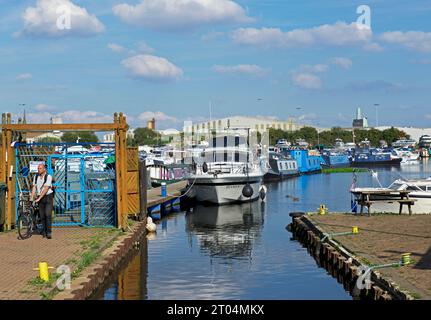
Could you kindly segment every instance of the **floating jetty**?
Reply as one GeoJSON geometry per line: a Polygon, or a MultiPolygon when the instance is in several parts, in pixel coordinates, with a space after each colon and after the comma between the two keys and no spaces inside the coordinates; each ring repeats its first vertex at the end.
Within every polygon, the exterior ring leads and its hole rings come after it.
{"type": "Polygon", "coordinates": [[[179,182],[173,183],[166,186],[166,196],[162,196],[162,187],[153,188],[147,191],[147,212],[149,216],[156,220],[160,220],[163,216],[168,214],[174,212],[180,211],[181,198],[183,190],[187,187],[188,181],[181,181],[179,182]]]}
{"type": "Polygon", "coordinates": [[[381,214],[370,217],[343,213],[331,213],[323,215],[300,213],[291,213],[292,221],[288,228],[293,234],[294,238],[303,244],[314,258],[319,266],[325,268],[355,299],[376,300],[398,300],[431,299],[431,236],[429,232],[431,228],[431,215],[399,215],[381,214]],[[358,278],[365,269],[369,271],[369,286],[358,285],[358,278]],[[353,226],[357,229],[352,231],[353,226]]]}

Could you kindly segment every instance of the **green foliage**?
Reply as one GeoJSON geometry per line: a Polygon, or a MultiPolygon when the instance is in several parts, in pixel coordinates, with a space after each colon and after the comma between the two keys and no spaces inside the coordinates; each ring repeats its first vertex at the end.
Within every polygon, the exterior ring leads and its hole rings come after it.
{"type": "Polygon", "coordinates": [[[136,141],[135,140],[135,139],[128,137],[127,138],[126,143],[128,147],[136,147],[137,145],[136,141]]]}
{"type": "Polygon", "coordinates": [[[79,142],[87,143],[98,142],[99,140],[98,138],[94,132],[83,131],[81,132],[67,132],[63,134],[62,139],[63,142],[68,142],[75,143],[78,139],[79,137],[79,142]]]}
{"type": "Polygon", "coordinates": [[[280,129],[276,129],[272,128],[269,129],[270,145],[274,145],[278,139],[285,139],[288,141],[293,142],[297,139],[303,139],[312,144],[317,144],[318,138],[317,130],[312,127],[304,127],[299,130],[290,132],[291,131],[284,131],[280,129]]]}
{"type": "Polygon", "coordinates": [[[61,142],[61,139],[60,138],[50,137],[43,137],[45,138],[41,138],[36,141],[39,143],[57,143],[61,142]]]}
{"type": "Polygon", "coordinates": [[[135,146],[144,145],[156,145],[160,142],[161,138],[161,135],[157,132],[151,129],[147,128],[136,128],[134,132],[134,139],[130,139],[130,143],[135,146]]]}
{"type": "Polygon", "coordinates": [[[337,138],[341,139],[345,142],[352,142],[354,133],[356,143],[368,139],[371,143],[372,146],[378,146],[380,141],[381,140],[385,140],[389,145],[400,138],[411,138],[405,132],[392,127],[392,128],[381,131],[373,128],[367,130],[365,129],[355,129],[353,133],[351,130],[346,130],[339,127],[334,127],[329,130],[323,131],[318,134],[317,129],[310,127],[305,127],[292,132],[269,128],[270,144],[274,145],[278,139],[285,139],[290,142],[294,143],[296,139],[304,139],[312,146],[317,145],[318,141],[323,145],[328,147],[333,146],[337,138]]]}
{"type": "Polygon", "coordinates": [[[368,169],[366,168],[358,168],[350,167],[346,167],[344,168],[332,168],[322,169],[322,173],[328,174],[333,173],[344,173],[361,172],[368,172],[368,169]]]}

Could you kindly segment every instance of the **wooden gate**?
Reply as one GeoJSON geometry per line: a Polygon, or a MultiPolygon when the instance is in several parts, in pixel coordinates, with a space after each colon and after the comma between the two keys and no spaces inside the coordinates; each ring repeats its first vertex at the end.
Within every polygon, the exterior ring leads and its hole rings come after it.
{"type": "Polygon", "coordinates": [[[139,159],[138,148],[132,147],[128,147],[127,150],[127,195],[126,199],[127,205],[127,211],[129,215],[133,215],[137,217],[140,213],[140,203],[139,180],[139,159]]]}

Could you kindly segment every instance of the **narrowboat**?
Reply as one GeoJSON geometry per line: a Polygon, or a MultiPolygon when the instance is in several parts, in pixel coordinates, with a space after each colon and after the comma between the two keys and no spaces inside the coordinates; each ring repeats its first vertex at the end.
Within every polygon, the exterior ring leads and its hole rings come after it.
{"type": "Polygon", "coordinates": [[[349,155],[346,153],[339,152],[332,150],[324,150],[322,153],[322,166],[326,168],[339,168],[348,167],[350,166],[350,162],[349,155]]]}
{"type": "Polygon", "coordinates": [[[298,170],[300,174],[305,174],[310,173],[317,172],[321,171],[322,167],[321,165],[322,159],[319,153],[311,150],[299,149],[281,148],[282,154],[293,159],[297,161],[298,170]]]}
{"type": "Polygon", "coordinates": [[[291,158],[286,157],[282,154],[273,151],[269,151],[268,158],[268,170],[264,177],[264,181],[277,181],[285,179],[290,177],[297,176],[299,173],[297,161],[291,158]]]}
{"type": "Polygon", "coordinates": [[[361,166],[398,166],[401,164],[402,158],[398,156],[392,152],[386,152],[376,149],[356,149],[353,154],[351,161],[351,165],[356,167],[361,166]]]}

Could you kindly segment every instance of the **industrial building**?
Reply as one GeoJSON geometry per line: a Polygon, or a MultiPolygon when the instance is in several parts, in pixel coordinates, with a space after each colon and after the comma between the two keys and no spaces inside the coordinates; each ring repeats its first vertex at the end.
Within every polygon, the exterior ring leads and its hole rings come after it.
{"type": "Polygon", "coordinates": [[[234,128],[249,128],[257,131],[261,133],[271,128],[276,129],[280,129],[286,131],[293,131],[301,129],[304,126],[296,124],[292,119],[285,121],[270,118],[262,117],[236,116],[221,119],[217,119],[209,121],[197,123],[192,124],[192,122],[184,127],[184,132],[207,132],[211,130],[222,130],[234,128]]]}

